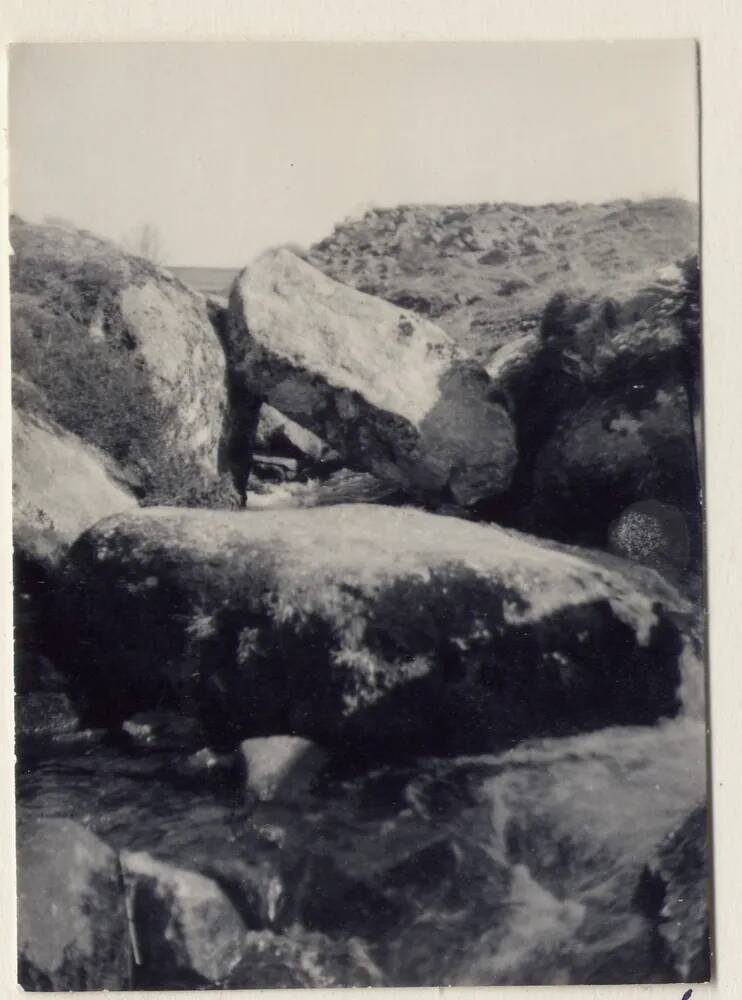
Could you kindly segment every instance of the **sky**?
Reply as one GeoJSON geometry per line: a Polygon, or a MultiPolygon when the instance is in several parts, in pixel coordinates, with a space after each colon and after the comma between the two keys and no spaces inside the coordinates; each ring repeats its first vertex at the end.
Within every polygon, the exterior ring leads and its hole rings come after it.
{"type": "Polygon", "coordinates": [[[56,216],[120,242],[147,223],[157,228],[166,264],[239,268],[268,246],[289,243],[305,246],[330,234],[335,224],[373,208],[408,203],[455,204],[506,201],[534,204],[566,200],[585,202],[664,196],[697,199],[698,141],[696,51],[691,41],[606,43],[262,43],[21,45],[12,47],[10,78],[10,193],[12,210],[33,222],[56,216]]]}

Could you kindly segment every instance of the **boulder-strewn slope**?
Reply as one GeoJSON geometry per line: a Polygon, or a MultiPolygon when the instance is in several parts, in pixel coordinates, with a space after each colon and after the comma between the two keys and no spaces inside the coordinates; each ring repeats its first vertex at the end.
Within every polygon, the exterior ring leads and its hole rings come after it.
{"type": "Polygon", "coordinates": [[[332,235],[311,247],[307,259],[335,279],[430,317],[477,357],[487,362],[495,349],[521,333],[538,328],[545,303],[556,291],[569,290],[581,294],[620,295],[624,278],[651,277],[655,269],[698,250],[698,211],[696,205],[676,199],[658,199],[641,202],[617,201],[599,205],[555,204],[539,206],[508,204],[445,206],[412,205],[368,211],[364,217],[337,225],[332,235]]]}
{"type": "Polygon", "coordinates": [[[223,353],[208,314],[205,299],[159,268],[87,232],[29,224],[17,218],[11,220],[12,369],[38,390],[35,401],[37,415],[49,418],[111,457],[125,470],[138,495],[147,502],[197,502],[229,506],[231,487],[220,471],[220,450],[227,411],[226,369],[223,353]]]}
{"type": "Polygon", "coordinates": [[[514,433],[509,416],[492,395],[490,381],[484,369],[461,356],[449,336],[426,319],[333,281],[285,249],[264,254],[240,275],[233,286],[224,338],[234,392],[264,400],[335,447],[351,468],[365,469],[420,498],[452,498],[465,506],[507,489],[515,460],[514,433]]]}
{"type": "Polygon", "coordinates": [[[67,654],[76,692],[87,695],[95,722],[115,723],[136,712],[171,703],[202,712],[214,745],[233,746],[245,736],[292,732],[332,744],[376,746],[386,750],[456,752],[483,751],[538,733],[562,733],[614,723],[648,723],[677,710],[683,635],[675,615],[688,610],[676,592],[655,573],[614,560],[611,565],[539,545],[512,532],[406,509],[366,505],[298,510],[230,512],[152,509],[106,519],[81,537],[72,550],[59,621],[75,622],[67,654]]]}

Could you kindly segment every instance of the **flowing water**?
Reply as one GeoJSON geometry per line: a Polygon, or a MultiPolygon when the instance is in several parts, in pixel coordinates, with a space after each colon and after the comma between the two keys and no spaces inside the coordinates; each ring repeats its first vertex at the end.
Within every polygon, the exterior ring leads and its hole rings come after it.
{"type": "MultiPolygon", "coordinates": [[[[184,868],[202,871],[220,883],[252,929],[270,928],[283,940],[300,942],[305,932],[320,932],[324,940],[363,958],[364,977],[349,972],[343,985],[500,984],[662,981],[670,976],[635,897],[641,869],[664,836],[677,827],[705,792],[705,725],[700,719],[680,718],[652,728],[618,728],[569,738],[532,741],[501,755],[420,760],[363,771],[331,769],[308,791],[285,802],[251,805],[240,786],[207,787],[187,776],[186,750],[163,746],[121,748],[98,742],[35,749],[18,768],[19,821],[35,815],[75,817],[116,848],[143,850],[184,868]]],[[[236,982],[237,986],[282,985],[281,975],[275,982],[236,982]]]]}

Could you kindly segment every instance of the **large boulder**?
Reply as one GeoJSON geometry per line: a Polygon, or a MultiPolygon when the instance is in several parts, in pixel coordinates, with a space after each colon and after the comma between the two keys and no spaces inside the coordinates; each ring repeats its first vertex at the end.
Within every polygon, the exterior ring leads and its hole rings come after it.
{"type": "Polygon", "coordinates": [[[120,867],[116,854],[89,831],[72,821],[63,819],[40,819],[21,824],[18,831],[18,930],[19,980],[24,989],[33,991],[122,990],[130,988],[130,964],[129,937],[120,867]]]}
{"type": "Polygon", "coordinates": [[[231,481],[220,470],[220,452],[227,409],[226,369],[223,354],[204,299],[162,269],[86,232],[46,225],[31,225],[14,217],[11,226],[12,369],[38,387],[46,415],[117,461],[137,485],[138,494],[149,502],[207,502],[223,506],[233,502],[231,481]]]}
{"type": "Polygon", "coordinates": [[[87,696],[90,717],[111,724],[155,706],[199,707],[215,747],[233,748],[244,737],[282,733],[302,735],[326,745],[375,748],[380,753],[474,751],[507,745],[527,735],[592,729],[611,723],[648,723],[677,711],[686,602],[652,570],[607,557],[602,564],[579,552],[560,550],[498,528],[412,510],[370,505],[341,505],[330,508],[230,512],[151,509],[105,519],[80,538],[72,549],[58,621],[67,631],[68,668],[76,693],[87,696]]]}
{"type": "Polygon", "coordinates": [[[225,340],[233,378],[247,394],[263,400],[318,435],[340,453],[350,468],[365,469],[393,482],[417,497],[451,498],[464,506],[507,489],[516,457],[513,426],[502,406],[493,397],[488,376],[479,365],[463,359],[446,333],[418,315],[336,283],[286,249],[265,253],[237,278],[232,290],[225,340]]]}
{"type": "Polygon", "coordinates": [[[213,880],[193,871],[184,870],[154,858],[145,852],[123,851],[121,857],[123,875],[129,895],[134,933],[135,958],[138,966],[137,985],[150,989],[181,987],[195,988],[222,984],[241,958],[246,930],[237,911],[221,889],[213,880]]]}

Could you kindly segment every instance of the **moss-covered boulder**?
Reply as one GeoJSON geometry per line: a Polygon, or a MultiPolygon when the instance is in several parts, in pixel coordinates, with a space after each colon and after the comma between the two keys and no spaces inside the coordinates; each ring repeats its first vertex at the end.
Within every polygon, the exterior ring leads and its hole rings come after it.
{"type": "Polygon", "coordinates": [[[163,270],[87,232],[26,223],[14,217],[11,226],[11,334],[13,371],[35,386],[37,411],[107,454],[126,470],[140,497],[147,502],[202,502],[223,506],[233,503],[231,481],[220,471],[220,450],[228,406],[224,357],[204,299],[163,270]]]}
{"type": "Polygon", "coordinates": [[[76,693],[87,695],[89,716],[112,725],[136,712],[171,703],[200,710],[214,745],[232,749],[245,737],[291,732],[333,746],[373,747],[381,753],[476,751],[507,745],[527,735],[587,730],[612,723],[648,723],[677,711],[684,636],[680,617],[689,610],[679,595],[652,570],[615,560],[603,565],[576,552],[560,551],[497,528],[411,510],[371,505],[342,505],[330,508],[228,512],[153,509],[107,519],[82,536],[72,549],[58,621],[69,623],[68,666],[76,693]]]}

